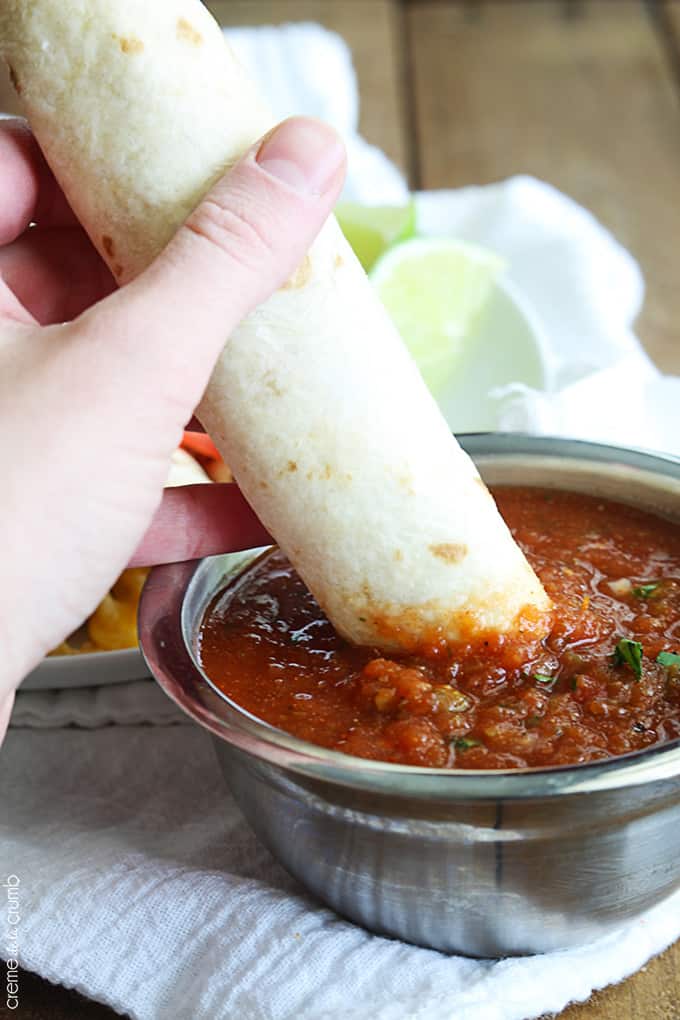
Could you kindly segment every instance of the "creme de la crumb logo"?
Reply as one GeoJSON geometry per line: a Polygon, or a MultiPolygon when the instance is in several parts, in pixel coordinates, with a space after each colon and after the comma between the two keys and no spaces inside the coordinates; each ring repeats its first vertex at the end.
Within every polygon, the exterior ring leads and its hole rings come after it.
{"type": "Polygon", "coordinates": [[[9,874],[0,888],[6,890],[6,926],[4,942],[4,953],[6,960],[6,1005],[9,1010],[17,1010],[19,1006],[19,966],[18,962],[20,913],[20,878],[14,874],[9,874]]]}

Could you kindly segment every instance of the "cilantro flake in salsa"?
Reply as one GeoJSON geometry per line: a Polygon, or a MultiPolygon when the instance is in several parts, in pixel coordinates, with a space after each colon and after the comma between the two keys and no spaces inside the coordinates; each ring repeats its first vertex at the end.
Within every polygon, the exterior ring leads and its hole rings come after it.
{"type": "Polygon", "coordinates": [[[338,636],[288,561],[277,551],[265,555],[233,585],[216,597],[204,618],[200,641],[201,665],[216,685],[242,707],[271,724],[314,743],[356,756],[407,764],[465,769],[508,769],[582,763],[619,755],[680,737],[680,613],[680,530],[675,524],[626,506],[578,494],[525,488],[499,488],[494,494],[504,517],[556,606],[551,633],[529,659],[526,644],[496,635],[473,646],[426,648],[421,655],[388,659],[376,649],[353,647],[338,636]]]}

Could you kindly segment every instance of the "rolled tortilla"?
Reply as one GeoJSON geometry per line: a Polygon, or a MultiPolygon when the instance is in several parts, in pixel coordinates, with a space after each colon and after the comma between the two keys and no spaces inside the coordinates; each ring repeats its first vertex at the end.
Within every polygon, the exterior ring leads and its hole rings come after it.
{"type": "MultiPolygon", "coordinates": [[[[287,554],[339,632],[352,642],[398,651],[411,651],[439,641],[469,641],[491,634],[544,634],[549,600],[504,523],[470,459],[460,449],[336,223],[331,218],[290,282],[244,321],[228,339],[198,413],[259,517],[287,554]]],[[[197,0],[4,0],[0,5],[0,47],[40,145],[79,218],[120,283],[130,280],[153,260],[209,188],[274,121],[228,47],[219,26],[197,0]]]]}

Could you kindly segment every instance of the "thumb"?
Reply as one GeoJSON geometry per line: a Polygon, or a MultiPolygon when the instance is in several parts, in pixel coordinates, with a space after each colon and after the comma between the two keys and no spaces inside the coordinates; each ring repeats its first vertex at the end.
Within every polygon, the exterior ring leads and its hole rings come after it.
{"type": "Polygon", "coordinates": [[[8,695],[5,691],[0,697],[0,729],[0,745],[1,745],[8,727],[11,714],[14,702],[14,691],[11,691],[8,695]]]}
{"type": "Polygon", "coordinates": [[[251,310],[268,297],[293,274],[331,211],[343,185],[346,157],[343,143],[335,131],[323,122],[308,118],[290,118],[265,136],[215,185],[160,256],[138,278],[91,310],[97,320],[96,332],[105,334],[114,348],[130,352],[137,371],[142,369],[139,358],[145,358],[157,381],[160,364],[164,375],[182,379],[182,394],[192,402],[187,417],[200,398],[215,361],[233,329],[251,310]]]}

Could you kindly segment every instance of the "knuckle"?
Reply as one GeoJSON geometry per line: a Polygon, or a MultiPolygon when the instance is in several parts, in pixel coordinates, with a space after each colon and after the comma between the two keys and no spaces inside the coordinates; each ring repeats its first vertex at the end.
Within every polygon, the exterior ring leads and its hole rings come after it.
{"type": "Polygon", "coordinates": [[[245,203],[227,204],[220,202],[218,198],[208,196],[190,216],[186,223],[187,229],[201,240],[209,244],[231,260],[242,264],[256,266],[261,264],[262,259],[272,253],[273,247],[271,240],[261,222],[260,210],[245,203]]]}

